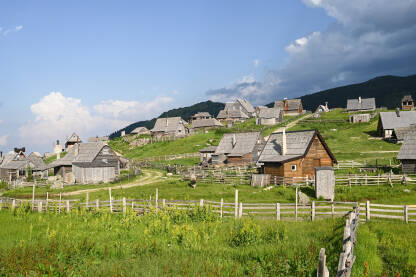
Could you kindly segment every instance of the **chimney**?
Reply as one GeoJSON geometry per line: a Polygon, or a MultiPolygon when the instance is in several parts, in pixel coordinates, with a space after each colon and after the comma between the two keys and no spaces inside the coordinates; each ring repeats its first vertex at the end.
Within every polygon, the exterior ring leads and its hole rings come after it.
{"type": "Polygon", "coordinates": [[[75,148],[74,149],[74,153],[75,157],[77,157],[79,153],[79,145],[77,142],[74,146],[75,148]]]}
{"type": "Polygon", "coordinates": [[[286,155],[287,151],[286,135],[285,128],[283,128],[282,139],[282,155],[286,155]]]}
{"type": "Polygon", "coordinates": [[[361,95],[360,97],[359,95],[358,101],[361,105],[362,102],[361,95]]]}
{"type": "Polygon", "coordinates": [[[59,145],[60,144],[58,139],[56,142],[56,145],[59,145]]]}
{"type": "Polygon", "coordinates": [[[328,108],[328,102],[325,102],[325,107],[328,108]]]}
{"type": "Polygon", "coordinates": [[[398,108],[396,108],[396,113],[397,117],[400,117],[400,109],[398,108]]]}
{"type": "Polygon", "coordinates": [[[232,146],[234,147],[236,144],[236,138],[235,134],[233,134],[232,139],[232,146]]]}
{"type": "Polygon", "coordinates": [[[57,158],[55,159],[59,160],[60,158],[60,152],[57,153],[57,158]]]}

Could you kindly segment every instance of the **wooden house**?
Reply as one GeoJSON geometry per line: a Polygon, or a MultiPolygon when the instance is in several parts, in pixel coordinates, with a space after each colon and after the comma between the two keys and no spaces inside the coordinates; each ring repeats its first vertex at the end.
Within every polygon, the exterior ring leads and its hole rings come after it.
{"type": "Polygon", "coordinates": [[[256,120],[256,124],[259,125],[274,125],[283,121],[283,112],[281,109],[275,108],[260,108],[256,120]]]}
{"type": "Polygon", "coordinates": [[[75,181],[72,171],[72,161],[74,160],[75,156],[75,148],[71,147],[68,151],[65,156],[62,157],[58,156],[57,159],[48,165],[48,168],[53,169],[53,175],[56,176],[60,176],[61,179],[66,183],[73,184],[75,181]]]}
{"type": "Polygon", "coordinates": [[[224,122],[230,123],[239,122],[243,122],[248,119],[255,116],[256,111],[249,101],[248,101],[244,99],[237,99],[233,102],[226,103],[225,108],[219,112],[218,116],[217,114],[217,119],[224,122]]]}
{"type": "Polygon", "coordinates": [[[216,128],[221,127],[223,127],[223,124],[216,119],[214,118],[211,118],[207,119],[201,119],[193,120],[191,124],[191,130],[194,131],[204,129],[204,130],[216,128]]]}
{"type": "Polygon", "coordinates": [[[310,177],[315,176],[315,167],[333,166],[337,161],[322,137],[317,130],[307,130],[305,131],[298,131],[274,133],[270,135],[268,140],[261,153],[258,162],[261,167],[262,174],[269,174],[273,177],[310,177]]]}
{"type": "Polygon", "coordinates": [[[37,154],[33,153],[27,158],[23,153],[19,152],[8,155],[2,162],[0,169],[0,178],[5,181],[24,180],[29,176],[29,169],[32,173],[32,177],[47,178],[47,168],[43,161],[37,154]]]}
{"type": "Polygon", "coordinates": [[[238,164],[251,164],[256,162],[264,144],[264,139],[260,132],[249,132],[245,133],[234,133],[224,134],[214,154],[212,154],[212,164],[227,164],[231,165],[238,164]]]}
{"type": "Polygon", "coordinates": [[[354,114],[350,115],[349,120],[350,123],[356,123],[369,122],[371,118],[370,114],[366,113],[362,113],[364,114],[354,114]]]}
{"type": "Polygon", "coordinates": [[[217,146],[209,146],[204,148],[199,151],[200,155],[200,162],[203,163],[211,163],[212,161],[212,156],[215,152],[217,148],[217,146]]]}
{"type": "Polygon", "coordinates": [[[406,95],[402,98],[401,103],[402,110],[414,110],[414,102],[411,95],[406,95]]]}
{"type": "Polygon", "coordinates": [[[167,118],[158,118],[155,124],[153,129],[151,131],[151,135],[157,137],[169,136],[172,137],[183,137],[188,135],[189,131],[187,127],[186,126],[187,122],[185,121],[180,117],[169,117],[167,118]]]}
{"type": "Polygon", "coordinates": [[[274,109],[275,108],[282,110],[284,115],[299,115],[303,113],[303,106],[301,100],[302,99],[283,99],[285,100],[281,100],[275,101],[274,105],[274,109]]]}
{"type": "Polygon", "coordinates": [[[138,127],[134,129],[130,134],[137,135],[149,135],[151,134],[149,130],[145,127],[138,127]]]}
{"type": "Polygon", "coordinates": [[[391,139],[393,134],[394,129],[401,128],[406,128],[413,124],[416,124],[416,111],[401,111],[398,109],[394,112],[380,112],[377,130],[379,135],[380,136],[386,139],[391,139]]]}
{"type": "Polygon", "coordinates": [[[416,132],[409,132],[411,133],[407,133],[405,137],[397,158],[397,159],[401,161],[402,165],[402,169],[403,173],[410,174],[416,174],[416,132]]]}
{"type": "Polygon", "coordinates": [[[210,119],[212,118],[211,114],[207,112],[199,112],[195,114],[190,118],[190,123],[195,120],[210,119]]]}
{"type": "Polygon", "coordinates": [[[412,124],[407,127],[401,127],[395,128],[394,127],[393,132],[391,137],[393,141],[397,143],[401,143],[403,142],[406,135],[411,132],[416,132],[416,124],[412,124]]]}
{"type": "Polygon", "coordinates": [[[348,99],[347,102],[347,108],[346,108],[348,112],[352,112],[369,111],[373,111],[376,109],[376,105],[375,98],[364,98],[358,97],[358,99],[348,99]]]}
{"type": "Polygon", "coordinates": [[[74,145],[77,144],[82,143],[82,142],[79,136],[75,133],[73,133],[67,140],[65,144],[65,149],[68,150],[74,145]]]}

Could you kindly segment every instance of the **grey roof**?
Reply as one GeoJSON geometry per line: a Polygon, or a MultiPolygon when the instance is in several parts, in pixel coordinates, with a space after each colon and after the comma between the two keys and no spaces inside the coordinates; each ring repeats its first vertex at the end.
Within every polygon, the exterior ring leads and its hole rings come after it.
{"type": "Polygon", "coordinates": [[[280,117],[282,110],[277,108],[262,108],[259,110],[259,114],[258,117],[263,118],[280,118],[280,117]]]}
{"type": "Polygon", "coordinates": [[[207,112],[199,112],[195,114],[194,117],[211,117],[211,114],[207,112]]]}
{"type": "Polygon", "coordinates": [[[394,134],[397,140],[401,141],[404,140],[405,137],[407,133],[412,132],[416,132],[416,124],[413,124],[407,127],[402,127],[394,128],[394,134]]]}
{"type": "Polygon", "coordinates": [[[68,138],[66,142],[70,142],[74,143],[81,142],[81,140],[79,136],[75,133],[73,133],[70,138],[68,138]]]}
{"type": "Polygon", "coordinates": [[[17,155],[17,154],[13,152],[14,153],[9,153],[5,155],[3,155],[2,159],[0,161],[0,167],[2,167],[2,166],[7,164],[10,161],[14,159],[17,155]]]}
{"type": "Polygon", "coordinates": [[[380,119],[383,129],[392,129],[396,128],[407,127],[411,125],[412,124],[416,124],[416,111],[399,111],[399,116],[397,115],[397,111],[395,112],[380,112],[380,119]]]}
{"type": "Polygon", "coordinates": [[[222,154],[226,154],[230,156],[241,156],[252,152],[257,143],[257,141],[260,135],[260,132],[249,132],[245,133],[234,133],[224,134],[215,152],[216,155],[222,154]],[[233,138],[235,138],[235,143],[233,146],[233,138]]]}
{"type": "Polygon", "coordinates": [[[405,101],[413,101],[412,96],[410,95],[405,95],[404,97],[403,95],[402,102],[405,101]]]}
{"type": "Polygon", "coordinates": [[[324,112],[329,112],[329,108],[325,105],[319,105],[316,110],[315,112],[319,112],[320,110],[324,112]]]}
{"type": "Polygon", "coordinates": [[[267,162],[283,162],[303,157],[311,144],[315,135],[319,136],[324,146],[333,160],[336,161],[335,158],[323,140],[318,131],[314,130],[307,130],[305,131],[300,131],[286,132],[286,153],[287,154],[283,155],[282,150],[283,133],[274,133],[270,135],[268,140],[265,145],[261,154],[258,161],[262,163],[267,162]]]}
{"type": "Polygon", "coordinates": [[[132,132],[131,130],[131,134],[136,134],[147,133],[151,132],[145,127],[139,127],[135,128],[132,132]]]}
{"type": "MultiPolygon", "coordinates": [[[[102,142],[99,142],[95,143],[84,143],[78,144],[79,149],[78,150],[78,155],[74,158],[73,163],[89,163],[93,161],[98,154],[99,154],[103,147],[107,146],[107,144],[102,142]]],[[[73,146],[76,147],[78,146],[73,146]]]]}
{"type": "Polygon", "coordinates": [[[72,166],[72,161],[74,160],[75,156],[75,147],[71,147],[73,148],[70,148],[65,156],[61,158],[54,161],[48,165],[48,168],[52,168],[62,166],[72,166]]]}
{"type": "Polygon", "coordinates": [[[218,146],[209,146],[204,148],[198,151],[201,153],[214,153],[216,151],[217,147],[218,146]]]}
{"type": "Polygon", "coordinates": [[[250,113],[254,113],[255,111],[254,107],[252,105],[248,100],[244,99],[237,99],[236,102],[238,102],[243,106],[246,111],[250,113]]]}
{"type": "Polygon", "coordinates": [[[347,110],[349,111],[368,110],[374,110],[376,107],[375,98],[362,98],[360,104],[359,99],[348,99],[347,102],[347,110]]]}
{"type": "Polygon", "coordinates": [[[219,127],[223,126],[218,120],[214,118],[209,118],[211,119],[201,119],[193,120],[191,126],[191,128],[196,128],[213,127],[219,127]]]}
{"type": "Polygon", "coordinates": [[[109,137],[108,136],[105,136],[101,137],[92,137],[88,138],[88,142],[98,142],[102,141],[104,142],[109,140],[109,137]]]}
{"type": "Polygon", "coordinates": [[[39,170],[42,171],[47,169],[47,167],[45,163],[43,162],[42,158],[41,158],[34,153],[33,153],[29,155],[28,160],[35,166],[31,169],[35,170],[39,170]]]}
{"type": "Polygon", "coordinates": [[[158,118],[151,132],[165,132],[167,133],[172,132],[176,132],[180,125],[184,125],[188,123],[185,121],[180,117],[169,117],[167,118],[158,118]]]}
{"type": "Polygon", "coordinates": [[[410,159],[415,161],[416,157],[416,132],[410,132],[406,134],[406,135],[402,146],[397,157],[397,159],[402,160],[410,159]]]}
{"type": "Polygon", "coordinates": [[[250,117],[242,111],[240,110],[221,110],[218,115],[217,118],[218,119],[235,118],[240,118],[247,119],[250,117]]]}
{"type": "Polygon", "coordinates": [[[11,169],[13,170],[22,169],[26,168],[29,162],[28,158],[23,160],[12,160],[10,161],[6,164],[1,167],[4,169],[11,169]]]}

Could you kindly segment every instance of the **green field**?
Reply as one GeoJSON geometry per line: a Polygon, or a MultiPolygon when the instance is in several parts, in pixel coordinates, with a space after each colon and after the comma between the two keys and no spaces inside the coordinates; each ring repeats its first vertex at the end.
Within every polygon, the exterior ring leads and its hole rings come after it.
{"type": "Polygon", "coordinates": [[[3,226],[0,230],[0,275],[45,276],[85,276],[93,274],[99,276],[281,276],[315,276],[318,253],[321,247],[325,247],[329,256],[327,263],[333,273],[338,263],[338,253],[341,247],[343,220],[327,220],[316,222],[293,222],[261,221],[247,219],[235,221],[226,219],[222,221],[215,215],[206,210],[201,209],[186,213],[173,210],[139,217],[133,214],[121,215],[102,213],[73,212],[69,214],[33,214],[22,209],[17,209],[15,214],[5,211],[0,212],[0,220],[3,226]]]}

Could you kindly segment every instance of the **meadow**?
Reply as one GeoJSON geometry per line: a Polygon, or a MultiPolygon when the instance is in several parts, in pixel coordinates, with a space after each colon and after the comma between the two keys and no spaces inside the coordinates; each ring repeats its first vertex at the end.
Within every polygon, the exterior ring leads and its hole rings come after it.
{"type": "Polygon", "coordinates": [[[189,212],[182,212],[175,210],[161,211],[157,214],[153,213],[138,217],[131,212],[125,215],[100,212],[75,211],[68,214],[36,214],[19,207],[15,212],[0,211],[0,220],[3,226],[0,230],[0,275],[53,276],[85,276],[93,274],[97,276],[267,276],[315,276],[319,249],[324,246],[327,250],[328,258],[327,264],[332,272],[336,270],[341,243],[343,220],[338,219],[315,222],[296,222],[259,221],[248,218],[242,220],[220,219],[208,210],[200,208],[189,212]]]}

